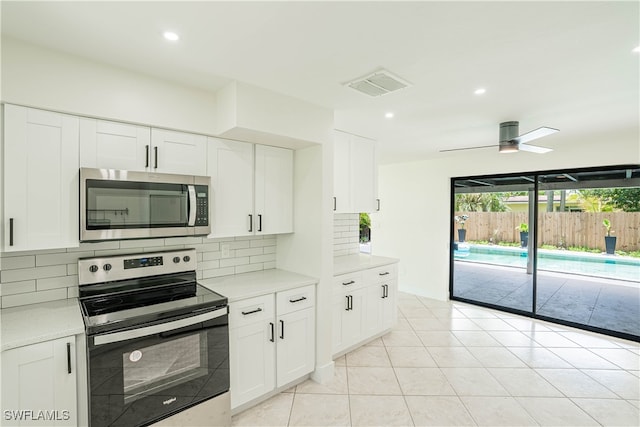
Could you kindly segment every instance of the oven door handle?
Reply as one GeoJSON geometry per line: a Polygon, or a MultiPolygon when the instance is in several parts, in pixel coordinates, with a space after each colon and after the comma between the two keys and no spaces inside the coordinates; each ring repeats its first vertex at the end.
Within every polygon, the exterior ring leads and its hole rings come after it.
{"type": "Polygon", "coordinates": [[[181,328],[210,320],[227,315],[226,308],[178,320],[160,324],[136,329],[99,335],[94,336],[94,345],[96,346],[124,341],[136,338],[139,338],[181,328]]]}
{"type": "Polygon", "coordinates": [[[195,226],[197,205],[196,202],[196,191],[194,185],[188,185],[189,204],[188,213],[188,226],[195,226]]]}

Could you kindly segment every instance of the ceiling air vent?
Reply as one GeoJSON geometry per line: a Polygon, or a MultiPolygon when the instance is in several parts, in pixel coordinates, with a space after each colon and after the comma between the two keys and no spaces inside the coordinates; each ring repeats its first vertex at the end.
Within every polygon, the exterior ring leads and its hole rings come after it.
{"type": "Polygon", "coordinates": [[[360,92],[373,97],[387,94],[410,86],[409,83],[392,74],[386,70],[382,69],[362,78],[346,83],[347,86],[360,92]]]}

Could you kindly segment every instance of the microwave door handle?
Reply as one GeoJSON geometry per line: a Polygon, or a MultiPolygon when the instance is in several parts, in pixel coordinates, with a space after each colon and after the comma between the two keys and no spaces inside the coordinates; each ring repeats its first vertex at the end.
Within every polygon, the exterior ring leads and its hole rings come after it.
{"type": "Polygon", "coordinates": [[[192,227],[195,226],[197,205],[196,202],[196,191],[194,185],[188,185],[189,204],[188,205],[188,226],[192,227]]]}
{"type": "Polygon", "coordinates": [[[160,324],[119,332],[102,334],[94,336],[94,344],[95,346],[119,342],[161,333],[181,328],[210,320],[227,315],[227,310],[225,306],[224,308],[194,316],[185,318],[178,320],[160,324]]]}

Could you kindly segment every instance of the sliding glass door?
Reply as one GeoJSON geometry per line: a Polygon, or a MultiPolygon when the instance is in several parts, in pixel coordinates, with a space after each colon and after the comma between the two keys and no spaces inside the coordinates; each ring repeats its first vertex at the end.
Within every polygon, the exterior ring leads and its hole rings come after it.
{"type": "Polygon", "coordinates": [[[594,169],[584,169],[517,174],[456,178],[452,179],[451,263],[450,298],[492,307],[626,338],[640,340],[640,165],[594,169]]]}
{"type": "Polygon", "coordinates": [[[452,295],[458,298],[529,313],[533,310],[533,246],[528,239],[531,228],[529,219],[533,214],[531,199],[534,189],[534,179],[530,176],[520,176],[507,179],[462,180],[456,181],[454,200],[454,223],[452,240],[453,252],[453,280],[452,295]]]}

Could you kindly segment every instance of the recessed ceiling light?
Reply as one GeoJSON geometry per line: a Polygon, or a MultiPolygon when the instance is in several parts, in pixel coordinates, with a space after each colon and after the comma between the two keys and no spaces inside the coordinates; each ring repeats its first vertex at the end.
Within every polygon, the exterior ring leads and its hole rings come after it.
{"type": "Polygon", "coordinates": [[[392,112],[388,112],[384,115],[386,116],[384,117],[389,119],[394,117],[394,113],[392,112]]]}
{"type": "Polygon", "coordinates": [[[484,88],[479,88],[474,91],[475,96],[476,95],[481,95],[486,93],[486,89],[484,88]]]}
{"type": "Polygon", "coordinates": [[[165,31],[163,34],[163,35],[166,40],[173,41],[178,41],[179,39],[179,35],[174,32],[169,31],[165,31]]]}
{"type": "Polygon", "coordinates": [[[631,51],[634,53],[640,53],[640,46],[638,46],[636,47],[631,51]]]}

